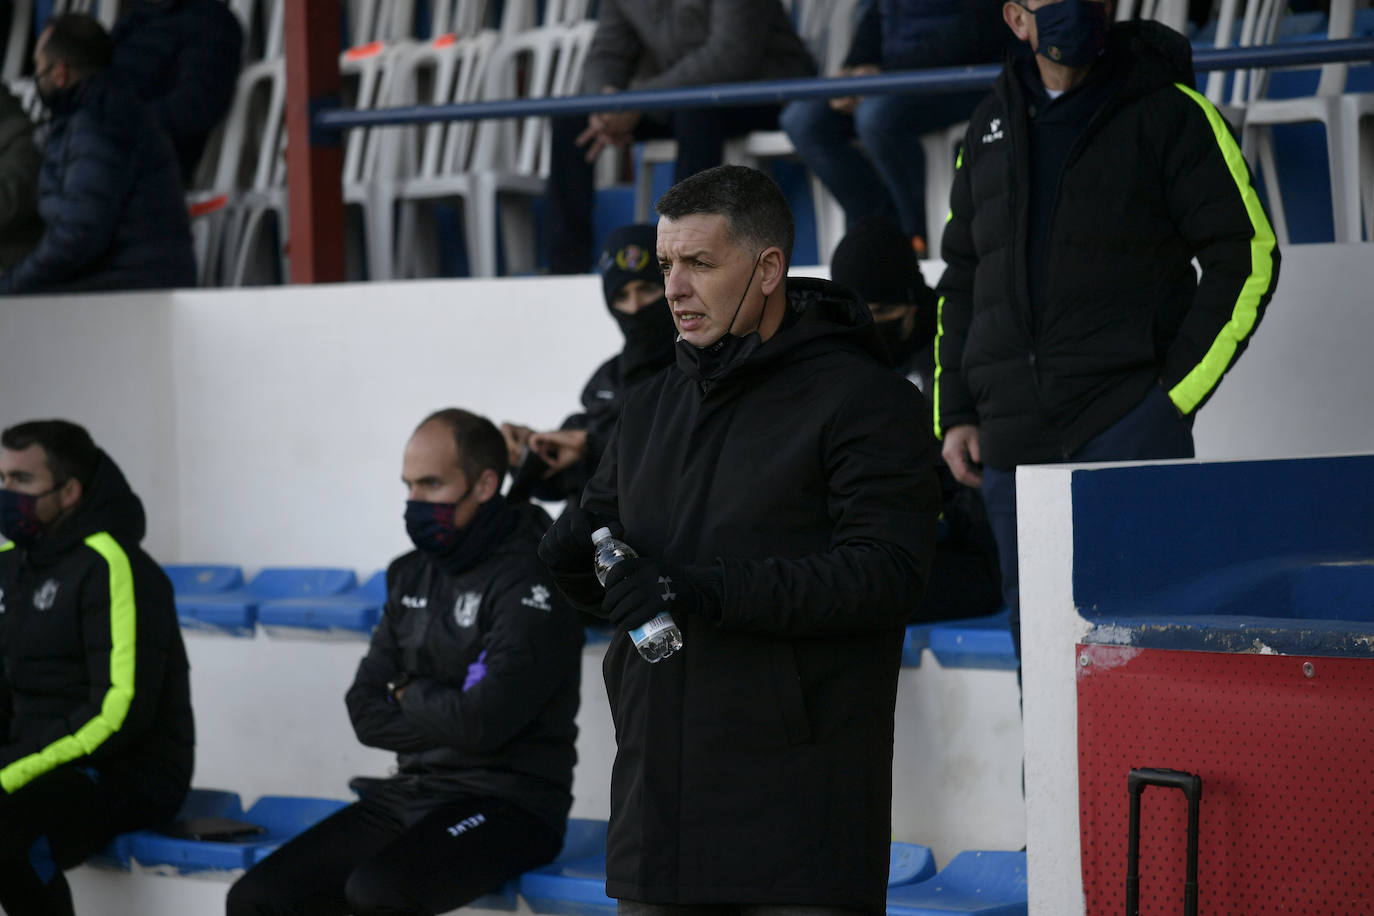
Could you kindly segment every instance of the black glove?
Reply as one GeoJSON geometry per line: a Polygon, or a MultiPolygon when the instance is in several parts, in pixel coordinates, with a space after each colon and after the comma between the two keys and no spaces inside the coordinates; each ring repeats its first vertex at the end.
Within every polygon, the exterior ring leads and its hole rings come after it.
{"type": "Polygon", "coordinates": [[[662,567],[652,559],[638,557],[624,559],[611,568],[607,575],[606,592],[601,606],[616,629],[633,630],[666,611],[672,613],[678,622],[688,613],[699,612],[701,605],[701,595],[683,573],[662,567]]]}
{"type": "Polygon", "coordinates": [[[576,505],[569,505],[542,537],[538,550],[538,558],[554,572],[577,573],[591,573],[593,558],[592,532],[601,527],[610,526],[614,532],[620,526],[606,523],[592,513],[576,505]]]}

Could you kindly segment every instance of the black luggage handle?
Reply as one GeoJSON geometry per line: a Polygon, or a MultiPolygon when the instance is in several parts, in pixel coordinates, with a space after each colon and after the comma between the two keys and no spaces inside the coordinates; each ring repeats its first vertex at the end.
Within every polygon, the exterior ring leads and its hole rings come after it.
{"type": "Polygon", "coordinates": [[[1129,816],[1128,853],[1126,887],[1126,916],[1139,916],[1139,841],[1141,796],[1147,785],[1178,789],[1184,793],[1188,801],[1187,864],[1184,909],[1185,916],[1197,916],[1199,819],[1202,784],[1199,776],[1177,770],[1154,768],[1132,768],[1128,774],[1129,816]]]}

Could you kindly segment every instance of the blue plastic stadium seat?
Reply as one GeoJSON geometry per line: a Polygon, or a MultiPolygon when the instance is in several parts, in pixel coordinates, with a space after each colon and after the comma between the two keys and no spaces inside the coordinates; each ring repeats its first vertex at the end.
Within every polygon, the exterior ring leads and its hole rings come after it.
{"type": "Polygon", "coordinates": [[[887,916],[948,916],[955,913],[971,916],[1024,916],[1029,912],[1026,872],[1026,856],[1025,852],[966,851],[958,855],[938,874],[924,881],[889,888],[887,900],[887,916]]]}
{"type": "MultiPolygon", "coordinates": [[[[180,873],[192,873],[215,870],[230,870],[245,869],[253,863],[254,840],[239,842],[213,842],[171,837],[151,830],[146,830],[124,835],[127,853],[142,866],[151,868],[169,867],[180,873]]],[[[246,821],[239,795],[230,791],[192,788],[176,819],[217,816],[246,821]]]]}
{"type": "Polygon", "coordinates": [[[179,621],[183,629],[246,636],[252,635],[256,606],[244,584],[241,568],[233,565],[215,564],[167,564],[163,568],[172,583],[179,621]]]}
{"type": "Polygon", "coordinates": [[[171,580],[174,592],[178,595],[187,594],[201,594],[223,592],[243,587],[244,581],[241,567],[236,565],[216,564],[166,564],[162,568],[171,580]]]}
{"type": "Polygon", "coordinates": [[[934,624],[930,634],[930,648],[941,666],[948,667],[1005,670],[1015,670],[1019,664],[1014,653],[1009,627],[1009,611],[984,617],[934,624]]]}
{"type": "Polygon", "coordinates": [[[221,633],[237,636],[251,636],[262,604],[267,601],[294,599],[310,599],[341,594],[357,586],[356,574],[351,569],[274,567],[261,570],[245,587],[209,592],[176,593],[178,616],[183,628],[221,633]]]}
{"type": "Polygon", "coordinates": [[[306,635],[317,638],[369,638],[379,619],[386,601],[385,570],[376,573],[360,586],[355,586],[337,594],[314,593],[296,597],[276,598],[262,601],[258,607],[258,623],[272,635],[306,635]]]}
{"type": "Polygon", "coordinates": [[[888,884],[889,888],[925,881],[935,875],[937,871],[933,854],[929,847],[907,843],[893,842],[891,846],[888,884]]]}
{"type": "Polygon", "coordinates": [[[920,667],[923,650],[930,646],[930,634],[934,624],[914,624],[906,627],[902,651],[902,666],[915,668],[920,667]]]}
{"type": "Polygon", "coordinates": [[[248,810],[241,819],[267,828],[268,832],[252,839],[255,847],[252,857],[253,865],[267,857],[281,845],[305,830],[347,806],[349,802],[334,799],[288,796],[261,796],[248,810]]]}

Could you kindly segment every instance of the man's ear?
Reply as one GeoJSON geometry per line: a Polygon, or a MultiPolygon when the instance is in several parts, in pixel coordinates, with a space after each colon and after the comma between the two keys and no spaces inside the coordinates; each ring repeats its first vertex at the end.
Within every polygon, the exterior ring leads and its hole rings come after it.
{"type": "Polygon", "coordinates": [[[786,260],[780,247],[773,246],[764,250],[759,259],[760,288],[766,297],[770,296],[781,285],[786,273],[786,260]]]}
{"type": "Polygon", "coordinates": [[[486,469],[480,475],[474,488],[479,503],[486,502],[499,492],[503,478],[491,469],[486,469]]]}
{"type": "Polygon", "coordinates": [[[1002,13],[1005,24],[1009,27],[1020,41],[1029,42],[1031,26],[1029,21],[1033,19],[1033,14],[1019,3],[1010,1],[1003,4],[1002,13]]]}
{"type": "Polygon", "coordinates": [[[84,493],[84,489],[80,481],[76,477],[71,477],[59,488],[57,493],[59,505],[63,512],[69,511],[79,503],[84,493]]]}

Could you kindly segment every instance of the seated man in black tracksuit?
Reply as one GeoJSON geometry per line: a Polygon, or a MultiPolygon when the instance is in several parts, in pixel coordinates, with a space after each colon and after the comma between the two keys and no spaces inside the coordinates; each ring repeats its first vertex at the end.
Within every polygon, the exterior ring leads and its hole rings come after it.
{"type": "Polygon", "coordinates": [[[229,915],[307,913],[322,914],[437,913],[455,909],[558,854],[569,809],[580,680],[582,629],[575,615],[561,603],[534,552],[549,518],[537,507],[508,507],[498,490],[506,468],[506,444],[491,422],[460,409],[447,409],[431,415],[417,428],[405,449],[401,478],[409,490],[405,525],[417,549],[395,560],[388,570],[386,611],[345,699],[354,728],[363,744],[398,752],[398,773],[391,778],[354,780],[361,799],[297,837],[248,872],[230,890],[226,908],[229,915]]]}
{"type": "Polygon", "coordinates": [[[511,467],[518,470],[530,450],[547,465],[533,494],[548,501],[580,501],[583,486],[594,473],[628,391],[674,361],[676,333],[655,254],[655,226],[643,224],[618,227],[608,235],[598,262],[607,307],[625,339],[623,350],[603,363],[590,377],[581,393],[582,412],[567,416],[559,430],[538,433],[526,427],[507,423],[500,427],[511,451],[511,467]]]}
{"type": "MultiPolygon", "coordinates": [[[[886,348],[892,367],[902,372],[928,398],[933,386],[933,342],[936,330],[937,297],[925,282],[908,236],[895,224],[880,218],[869,218],[858,223],[840,240],[831,259],[831,279],[855,291],[870,306],[875,330],[886,348]]],[[[978,489],[958,483],[942,460],[936,467],[941,486],[941,512],[930,582],[921,605],[912,609],[912,622],[978,617],[994,613],[1002,607],[1001,580],[996,545],[978,489]]]]}
{"type": "Polygon", "coordinates": [[[75,867],[121,832],[150,827],[173,817],[187,793],[193,768],[194,736],[186,655],[177,622],[171,585],[159,566],[138,546],[145,530],[144,508],[113,461],[74,423],[54,420],[19,424],[0,433],[0,532],[9,542],[0,546],[0,907],[8,914],[72,914],[74,905],[62,869],[75,867]]]}

